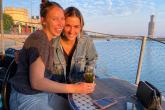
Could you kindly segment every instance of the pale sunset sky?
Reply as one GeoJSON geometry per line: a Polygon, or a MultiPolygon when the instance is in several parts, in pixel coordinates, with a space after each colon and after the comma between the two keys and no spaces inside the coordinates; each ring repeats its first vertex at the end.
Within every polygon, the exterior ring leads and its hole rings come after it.
{"type": "MultiPolygon", "coordinates": [[[[74,6],[78,8],[79,8],[83,15],[85,20],[85,30],[93,31],[98,32],[110,34],[125,35],[147,35],[148,31],[148,23],[150,19],[150,15],[153,14],[155,15],[155,37],[159,36],[160,37],[165,37],[165,0],[51,0],[57,2],[63,6],[65,8],[69,6],[74,6]]],[[[3,7],[9,6],[20,7],[29,9],[29,17],[30,15],[34,16],[38,16],[39,14],[39,8],[40,0],[3,0],[3,7]]]]}

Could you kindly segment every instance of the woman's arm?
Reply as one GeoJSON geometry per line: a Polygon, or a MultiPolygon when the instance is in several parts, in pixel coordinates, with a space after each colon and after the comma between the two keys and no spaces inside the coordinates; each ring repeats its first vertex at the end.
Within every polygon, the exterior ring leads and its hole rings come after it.
{"type": "Polygon", "coordinates": [[[42,62],[41,57],[37,58],[30,66],[30,77],[29,75],[30,79],[31,87],[34,89],[47,92],[58,93],[92,93],[94,91],[95,85],[94,83],[86,83],[70,84],[65,84],[56,82],[51,80],[44,77],[45,67],[44,63],[42,62]]]}

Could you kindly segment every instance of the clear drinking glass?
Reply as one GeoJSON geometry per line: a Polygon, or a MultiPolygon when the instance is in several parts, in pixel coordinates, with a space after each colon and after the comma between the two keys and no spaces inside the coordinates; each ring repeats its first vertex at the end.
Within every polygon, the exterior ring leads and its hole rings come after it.
{"type": "Polygon", "coordinates": [[[85,71],[84,76],[85,82],[89,83],[93,83],[94,79],[94,71],[93,67],[88,67],[85,71]]]}

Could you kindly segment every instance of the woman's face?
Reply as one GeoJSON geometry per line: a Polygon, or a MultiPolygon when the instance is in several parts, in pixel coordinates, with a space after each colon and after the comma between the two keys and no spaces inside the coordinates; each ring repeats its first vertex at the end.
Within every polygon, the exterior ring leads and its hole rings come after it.
{"type": "Polygon", "coordinates": [[[80,32],[81,30],[81,26],[80,19],[78,17],[74,16],[72,17],[67,17],[65,18],[65,22],[64,33],[67,39],[71,41],[76,39],[76,38],[80,32]]]}
{"type": "Polygon", "coordinates": [[[58,7],[53,6],[55,7],[50,8],[45,18],[42,18],[42,23],[44,27],[45,31],[46,29],[47,34],[51,36],[55,36],[55,37],[60,35],[62,31],[65,24],[65,19],[63,10],[58,7]]]}

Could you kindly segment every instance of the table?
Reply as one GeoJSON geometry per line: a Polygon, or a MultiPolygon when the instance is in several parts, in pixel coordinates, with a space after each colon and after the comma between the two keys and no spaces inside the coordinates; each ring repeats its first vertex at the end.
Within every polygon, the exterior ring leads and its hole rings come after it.
{"type": "MultiPolygon", "coordinates": [[[[96,79],[96,88],[94,92],[95,93],[89,94],[69,94],[69,101],[72,109],[75,110],[99,110],[99,108],[97,106],[93,105],[92,101],[98,99],[105,97],[112,97],[117,99],[118,103],[112,106],[105,110],[127,110],[126,107],[126,103],[129,102],[135,103],[138,107],[138,110],[144,110],[141,104],[136,100],[132,97],[132,96],[136,94],[136,90],[137,88],[136,86],[132,84],[127,81],[115,78],[106,78],[102,79],[96,79]]],[[[163,102],[162,107],[165,108],[165,102],[163,102]]]]}

